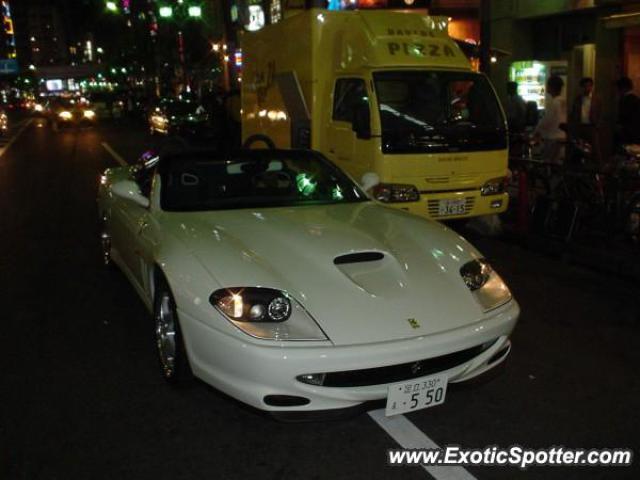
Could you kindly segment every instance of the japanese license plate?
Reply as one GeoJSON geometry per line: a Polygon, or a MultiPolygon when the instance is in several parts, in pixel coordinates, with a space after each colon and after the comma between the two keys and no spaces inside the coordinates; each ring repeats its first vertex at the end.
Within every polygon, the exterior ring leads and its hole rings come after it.
{"type": "Polygon", "coordinates": [[[446,394],[448,378],[446,374],[437,374],[439,375],[428,376],[394,384],[388,387],[388,394],[385,414],[388,416],[399,414],[431,407],[444,403],[446,394]]]}
{"type": "Polygon", "coordinates": [[[465,214],[465,209],[466,199],[446,199],[444,200],[440,200],[438,205],[439,209],[439,216],[460,215],[465,214]]]}

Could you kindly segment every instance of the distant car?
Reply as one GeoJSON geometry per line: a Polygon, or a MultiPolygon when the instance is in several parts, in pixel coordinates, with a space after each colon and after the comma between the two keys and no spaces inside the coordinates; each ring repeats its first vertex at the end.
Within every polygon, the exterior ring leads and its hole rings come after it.
{"type": "Polygon", "coordinates": [[[9,128],[9,122],[8,117],[4,109],[0,109],[0,135],[5,135],[7,132],[9,128]]]}
{"type": "Polygon", "coordinates": [[[164,99],[150,110],[148,117],[149,128],[152,135],[157,133],[169,135],[194,136],[198,136],[206,134],[208,130],[208,115],[204,108],[197,102],[189,100],[173,99],[164,99]]]}
{"type": "Polygon", "coordinates": [[[364,192],[378,181],[376,174],[365,174],[360,187],[317,152],[289,150],[250,150],[228,155],[209,152],[188,152],[160,158],[148,154],[137,166],[108,169],[101,179],[98,200],[104,260],[118,264],[153,315],[155,337],[162,375],[168,382],[183,382],[192,374],[228,394],[259,409],[277,412],[326,410],[356,406],[366,401],[386,399],[389,415],[443,403],[448,383],[469,380],[499,365],[511,351],[509,337],[519,315],[519,307],[504,282],[475,248],[443,225],[377,204],[364,192]]]}
{"type": "Polygon", "coordinates": [[[54,129],[65,126],[88,126],[97,124],[97,116],[95,111],[91,105],[87,100],[80,97],[59,97],[51,99],[45,109],[47,118],[54,129]]]}

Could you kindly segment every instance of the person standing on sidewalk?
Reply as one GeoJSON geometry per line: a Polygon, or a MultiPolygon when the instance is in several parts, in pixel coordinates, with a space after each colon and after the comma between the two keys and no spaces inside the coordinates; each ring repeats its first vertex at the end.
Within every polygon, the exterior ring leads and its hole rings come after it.
{"type": "Polygon", "coordinates": [[[567,120],[566,105],[561,96],[564,85],[564,81],[557,75],[553,75],[547,80],[546,87],[547,92],[545,102],[545,111],[534,132],[534,137],[542,141],[543,145],[542,153],[545,161],[553,163],[562,163],[564,156],[564,144],[566,141],[566,124],[567,120]]]}
{"type": "Polygon", "coordinates": [[[599,129],[601,125],[602,111],[602,104],[599,98],[593,93],[594,87],[594,82],[592,78],[586,77],[580,80],[580,93],[574,100],[569,117],[569,131],[572,137],[588,142],[592,148],[592,154],[594,163],[599,164],[601,161],[601,156],[599,134],[599,129]]]}
{"type": "Polygon", "coordinates": [[[619,94],[617,131],[616,134],[618,145],[629,144],[636,144],[640,143],[640,98],[633,93],[633,82],[627,77],[621,77],[616,84],[619,94]]]}
{"type": "Polygon", "coordinates": [[[518,93],[518,83],[511,81],[507,83],[507,96],[504,105],[504,107],[510,133],[520,133],[524,130],[526,123],[526,104],[523,98],[518,93]]]}

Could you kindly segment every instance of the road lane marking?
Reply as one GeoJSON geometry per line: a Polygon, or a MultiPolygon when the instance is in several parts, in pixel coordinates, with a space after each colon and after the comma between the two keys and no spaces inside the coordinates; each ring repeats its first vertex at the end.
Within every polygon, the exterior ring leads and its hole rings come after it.
{"type": "Polygon", "coordinates": [[[123,157],[118,154],[107,142],[102,142],[101,144],[104,149],[111,155],[114,160],[122,166],[129,166],[128,162],[125,161],[123,157]]]}
{"type": "MultiPolygon", "coordinates": [[[[421,431],[403,415],[398,415],[391,417],[386,417],[384,409],[380,409],[369,412],[369,414],[374,421],[403,448],[408,449],[436,449],[440,447],[421,431]]],[[[437,480],[476,480],[476,478],[465,469],[461,467],[441,466],[428,466],[423,465],[424,469],[437,480]]]]}
{"type": "Polygon", "coordinates": [[[12,136],[4,146],[0,147],[0,156],[1,158],[4,154],[13,144],[20,136],[28,126],[32,124],[32,119],[27,119],[18,130],[13,137],[12,136]]]}

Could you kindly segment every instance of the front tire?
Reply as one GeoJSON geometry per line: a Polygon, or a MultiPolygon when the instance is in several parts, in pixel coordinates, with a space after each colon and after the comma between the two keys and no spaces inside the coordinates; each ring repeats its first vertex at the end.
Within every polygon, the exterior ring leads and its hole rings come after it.
{"type": "Polygon", "coordinates": [[[159,280],[154,297],[154,320],[156,348],[163,378],[171,384],[184,384],[193,378],[185,348],[182,334],[179,323],[175,301],[166,281],[159,280]]]}

